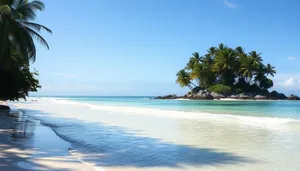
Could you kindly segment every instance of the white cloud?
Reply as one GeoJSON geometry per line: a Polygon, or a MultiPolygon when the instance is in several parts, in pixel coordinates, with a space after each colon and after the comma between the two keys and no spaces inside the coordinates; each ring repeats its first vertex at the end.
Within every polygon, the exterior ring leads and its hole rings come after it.
{"type": "Polygon", "coordinates": [[[293,56],[289,57],[288,56],[288,60],[296,60],[297,58],[293,56]]]}
{"type": "Polygon", "coordinates": [[[289,78],[289,79],[284,82],[284,86],[294,86],[296,83],[295,79],[292,77],[289,78]]]}
{"type": "Polygon", "coordinates": [[[272,90],[276,90],[280,92],[286,93],[286,95],[291,94],[295,94],[300,95],[300,74],[295,74],[287,73],[285,74],[280,74],[276,75],[273,79],[274,83],[274,88],[273,86],[272,90]]]}
{"type": "Polygon", "coordinates": [[[227,0],[224,0],[225,7],[226,5],[229,9],[230,8],[234,9],[238,7],[237,5],[232,3],[227,0]]]}

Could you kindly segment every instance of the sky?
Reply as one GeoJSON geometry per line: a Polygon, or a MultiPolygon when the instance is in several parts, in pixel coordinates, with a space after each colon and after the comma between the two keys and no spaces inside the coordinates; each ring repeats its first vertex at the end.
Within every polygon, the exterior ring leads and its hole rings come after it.
{"type": "Polygon", "coordinates": [[[50,51],[37,44],[37,61],[31,66],[39,71],[39,77],[42,88],[36,95],[74,95],[135,96],[176,94],[181,95],[186,93],[189,89],[179,87],[175,82],[177,72],[184,67],[193,52],[204,54],[209,47],[224,43],[231,47],[242,46],[248,51],[256,50],[262,54],[265,63],[270,63],[276,67],[277,73],[274,79],[275,84],[274,89],[288,94],[293,93],[300,95],[300,69],[299,65],[300,57],[299,45],[300,35],[300,12],[298,8],[300,4],[300,0],[185,0],[89,0],[88,2],[69,0],[59,1],[55,0],[43,0],[46,6],[45,12],[39,13],[36,22],[44,25],[52,29],[52,35],[41,32],[50,45],[50,51]]]}

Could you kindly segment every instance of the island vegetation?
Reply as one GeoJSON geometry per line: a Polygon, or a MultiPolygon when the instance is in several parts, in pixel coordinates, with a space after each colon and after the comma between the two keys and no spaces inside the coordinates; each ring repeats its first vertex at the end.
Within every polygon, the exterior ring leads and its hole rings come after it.
{"type": "Polygon", "coordinates": [[[44,3],[40,1],[16,0],[1,0],[0,4],[0,73],[1,84],[0,85],[0,100],[17,100],[21,98],[25,99],[29,92],[34,92],[41,87],[37,78],[38,72],[35,70],[30,69],[30,63],[36,61],[36,50],[35,41],[37,41],[49,49],[49,46],[45,39],[38,33],[43,30],[49,33],[52,33],[50,29],[42,25],[32,22],[35,20],[37,11],[43,11],[45,7],[44,3]]]}
{"type": "MultiPolygon", "coordinates": [[[[179,71],[176,75],[177,76],[176,83],[180,85],[180,87],[188,87],[191,92],[180,98],[199,99],[219,99],[223,98],[244,99],[290,99],[294,100],[299,99],[298,97],[293,95],[288,98],[283,94],[275,91],[269,92],[269,89],[273,87],[274,84],[272,78],[276,73],[275,67],[271,64],[264,64],[261,53],[254,51],[246,52],[244,48],[240,46],[235,48],[231,48],[222,43],[217,46],[209,48],[206,53],[201,55],[197,52],[193,53],[184,68],[179,71]]],[[[158,99],[173,99],[178,98],[175,94],[162,97],[158,97],[158,99]]]]}
{"type": "Polygon", "coordinates": [[[253,51],[246,53],[242,47],[230,48],[223,44],[219,44],[219,47],[212,47],[208,49],[206,54],[201,55],[196,51],[189,60],[184,69],[180,70],[177,74],[177,78],[176,82],[182,87],[189,87],[194,93],[198,93],[201,90],[205,90],[208,92],[213,92],[223,96],[235,93],[238,94],[246,92],[249,93],[257,93],[264,94],[268,93],[268,89],[273,86],[273,81],[267,76],[274,76],[276,73],[275,67],[270,64],[264,64],[260,53],[253,51]]]}

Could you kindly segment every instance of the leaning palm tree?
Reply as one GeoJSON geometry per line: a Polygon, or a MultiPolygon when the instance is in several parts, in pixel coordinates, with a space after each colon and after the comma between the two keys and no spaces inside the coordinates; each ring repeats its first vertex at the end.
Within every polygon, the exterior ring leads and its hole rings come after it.
{"type": "Polygon", "coordinates": [[[197,64],[194,68],[194,70],[190,73],[190,77],[192,80],[196,80],[196,81],[201,88],[206,88],[214,82],[215,78],[214,74],[210,71],[210,68],[206,68],[208,67],[204,64],[197,64]]]}
{"type": "Polygon", "coordinates": [[[198,84],[199,87],[201,84],[201,77],[203,73],[204,69],[204,65],[200,64],[196,64],[194,67],[194,68],[190,74],[190,78],[193,80],[197,80],[196,81],[198,84]]]}
{"type": "Polygon", "coordinates": [[[45,7],[41,1],[37,0],[32,1],[24,0],[0,0],[0,42],[1,46],[0,51],[0,64],[4,65],[3,62],[8,61],[10,57],[11,50],[14,49],[21,53],[26,63],[29,64],[30,61],[34,62],[36,58],[36,49],[34,39],[49,49],[49,46],[45,39],[37,32],[44,30],[48,32],[48,33],[52,33],[50,29],[42,25],[33,22],[36,16],[36,11],[43,11],[45,7]]]}
{"type": "Polygon", "coordinates": [[[176,74],[177,78],[176,83],[180,85],[180,87],[189,87],[192,91],[193,89],[192,85],[191,87],[192,82],[191,81],[190,74],[184,70],[181,70],[176,74]]]}
{"type": "Polygon", "coordinates": [[[270,64],[267,64],[266,69],[265,67],[265,71],[268,77],[268,75],[270,75],[274,77],[274,73],[275,75],[276,73],[275,67],[270,64]]]}

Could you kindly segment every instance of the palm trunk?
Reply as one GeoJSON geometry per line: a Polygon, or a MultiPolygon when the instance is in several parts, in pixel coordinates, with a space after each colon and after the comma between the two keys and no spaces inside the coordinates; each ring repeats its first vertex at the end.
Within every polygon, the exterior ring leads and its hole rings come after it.
{"type": "Polygon", "coordinates": [[[198,87],[193,83],[191,82],[192,85],[196,87],[198,87]]]}

